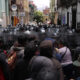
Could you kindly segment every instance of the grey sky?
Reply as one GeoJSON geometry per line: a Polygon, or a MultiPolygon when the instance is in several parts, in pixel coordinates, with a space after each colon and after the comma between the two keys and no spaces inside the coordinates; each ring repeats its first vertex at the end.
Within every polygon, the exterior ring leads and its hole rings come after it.
{"type": "Polygon", "coordinates": [[[38,9],[38,10],[42,10],[46,7],[49,7],[50,3],[50,0],[33,0],[36,5],[38,9]]]}

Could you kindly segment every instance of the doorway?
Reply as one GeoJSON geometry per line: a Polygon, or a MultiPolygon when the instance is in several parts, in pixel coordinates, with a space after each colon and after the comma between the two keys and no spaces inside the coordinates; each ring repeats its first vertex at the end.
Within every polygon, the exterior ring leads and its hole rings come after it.
{"type": "Polygon", "coordinates": [[[76,29],[76,8],[72,7],[72,28],[75,29],[76,29]]]}

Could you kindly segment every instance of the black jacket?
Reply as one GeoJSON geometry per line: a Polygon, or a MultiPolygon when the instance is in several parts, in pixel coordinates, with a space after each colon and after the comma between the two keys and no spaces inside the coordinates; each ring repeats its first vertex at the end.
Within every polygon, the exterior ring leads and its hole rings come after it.
{"type": "Polygon", "coordinates": [[[5,60],[0,56],[0,67],[2,67],[2,69],[4,76],[6,80],[11,80],[10,72],[9,67],[5,60]]]}
{"type": "Polygon", "coordinates": [[[37,56],[33,57],[29,65],[29,68],[31,69],[29,69],[31,73],[31,78],[34,80],[60,80],[56,78],[60,77],[58,75],[58,73],[55,67],[55,66],[51,60],[49,58],[41,56],[39,56],[35,57],[37,56]],[[50,75],[51,75],[51,76],[50,77],[50,75]]]}
{"type": "Polygon", "coordinates": [[[13,75],[14,73],[14,79],[12,80],[24,80],[28,78],[29,78],[28,66],[29,62],[27,60],[23,59],[19,59],[16,64],[14,71],[13,75]]]}

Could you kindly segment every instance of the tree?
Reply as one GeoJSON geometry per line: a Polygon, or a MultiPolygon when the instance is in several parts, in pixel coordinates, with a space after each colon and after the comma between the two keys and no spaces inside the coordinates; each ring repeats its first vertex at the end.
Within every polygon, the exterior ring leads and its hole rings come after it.
{"type": "Polygon", "coordinates": [[[33,19],[36,20],[37,23],[42,22],[43,22],[44,19],[43,14],[41,11],[36,11],[35,10],[33,19]]]}
{"type": "Polygon", "coordinates": [[[34,9],[34,5],[30,4],[29,3],[29,7],[32,9],[34,9]]]}

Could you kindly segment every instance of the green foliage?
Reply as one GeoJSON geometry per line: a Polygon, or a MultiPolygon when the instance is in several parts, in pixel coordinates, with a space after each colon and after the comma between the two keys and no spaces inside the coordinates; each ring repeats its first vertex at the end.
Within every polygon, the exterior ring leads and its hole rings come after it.
{"type": "Polygon", "coordinates": [[[42,22],[43,22],[44,19],[43,14],[41,11],[36,11],[35,13],[34,11],[34,15],[33,19],[36,20],[37,23],[42,22]]]}
{"type": "Polygon", "coordinates": [[[34,9],[34,6],[31,4],[29,4],[29,7],[32,9],[34,9]]]}

